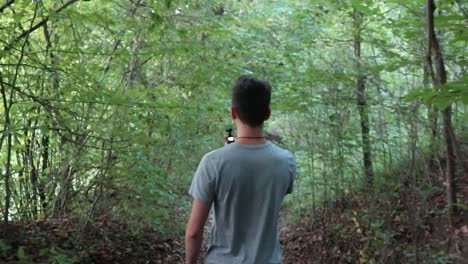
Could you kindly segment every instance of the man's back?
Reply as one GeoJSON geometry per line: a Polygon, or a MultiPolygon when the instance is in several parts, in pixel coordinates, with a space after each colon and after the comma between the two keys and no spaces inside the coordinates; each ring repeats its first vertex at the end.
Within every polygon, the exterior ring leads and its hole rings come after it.
{"type": "Polygon", "coordinates": [[[277,224],[279,210],[284,196],[292,191],[292,185],[295,172],[295,163],[293,155],[289,152],[267,141],[266,144],[255,145],[231,144],[209,153],[204,156],[196,173],[189,192],[196,199],[209,204],[213,203],[215,219],[211,231],[210,243],[205,263],[211,264],[228,263],[274,264],[281,263],[281,254],[277,224]]]}

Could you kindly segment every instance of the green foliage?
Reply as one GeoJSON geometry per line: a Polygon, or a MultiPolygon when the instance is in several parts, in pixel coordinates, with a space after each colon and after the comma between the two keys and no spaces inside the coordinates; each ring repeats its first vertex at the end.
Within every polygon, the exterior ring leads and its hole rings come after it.
{"type": "Polygon", "coordinates": [[[18,262],[20,264],[26,264],[30,263],[30,262],[27,256],[26,257],[25,248],[24,246],[19,246],[17,250],[17,254],[18,262]]]}
{"type": "Polygon", "coordinates": [[[447,254],[446,252],[440,251],[435,254],[434,254],[429,262],[429,263],[434,264],[452,264],[453,262],[447,254]]]}
{"type": "MultiPolygon", "coordinates": [[[[215,76],[210,76],[221,60],[213,51],[222,47],[217,44],[216,37],[225,31],[220,23],[218,29],[209,26],[214,19],[196,14],[212,11],[201,6],[195,8],[176,1],[155,2],[143,7],[127,3],[120,5],[111,2],[101,3],[90,1],[67,6],[57,15],[49,11],[59,8],[58,4],[49,3],[14,6],[5,10],[7,15],[1,19],[4,26],[0,32],[14,48],[3,50],[0,57],[2,82],[7,101],[11,101],[10,117],[13,123],[2,132],[14,134],[12,174],[13,193],[12,218],[39,218],[44,215],[65,213],[69,209],[57,208],[55,204],[66,204],[77,215],[107,215],[111,213],[135,222],[144,221],[162,231],[174,230],[168,227],[170,209],[186,203],[176,199],[181,192],[185,193],[190,177],[201,155],[191,156],[192,150],[207,150],[218,144],[209,134],[215,131],[223,131],[224,118],[217,109],[227,101],[221,100],[228,92],[219,88],[221,82],[227,89],[227,68],[215,76]],[[15,22],[26,26],[34,13],[36,8],[36,22],[51,15],[47,24],[16,41],[14,37],[20,35],[22,30],[15,22]],[[200,38],[199,32],[212,31],[208,47],[200,38]],[[25,188],[34,190],[33,203],[26,203],[25,188]],[[31,181],[33,166],[40,174],[38,181],[31,181]],[[38,199],[44,195],[47,201],[47,208],[41,208],[38,199]],[[196,67],[200,59],[208,60],[207,67],[196,67]],[[198,24],[193,24],[184,17],[197,16],[198,24]],[[69,201],[65,193],[74,193],[74,199],[69,201]],[[193,56],[191,47],[202,51],[193,56]],[[220,120],[218,124],[210,124],[213,119],[220,120]],[[206,91],[211,91],[207,100],[206,91]],[[181,16],[174,18],[174,12],[181,16]],[[206,101],[202,106],[197,102],[206,101]]],[[[6,153],[3,147],[0,152],[0,161],[5,165],[6,153]]]]}
{"type": "Polygon", "coordinates": [[[50,253],[49,262],[51,264],[72,264],[79,263],[79,261],[77,257],[73,257],[68,254],[64,251],[59,248],[53,248],[50,253]]]}
{"type": "Polygon", "coordinates": [[[0,240],[0,256],[3,257],[7,257],[10,253],[10,251],[12,248],[5,240],[1,239],[0,240]]]}
{"type": "MultiPolygon", "coordinates": [[[[186,193],[197,164],[204,153],[221,146],[225,128],[233,125],[229,117],[230,89],[233,81],[241,74],[251,74],[268,80],[273,84],[272,117],[266,124],[266,129],[280,133],[284,146],[294,152],[299,164],[294,194],[287,198],[288,205],[302,215],[361,190],[363,183],[362,156],[362,137],[359,112],[356,103],[355,83],[358,76],[365,76],[366,95],[374,166],[376,171],[375,190],[398,189],[398,174],[387,173],[404,160],[418,160],[416,150],[428,148],[431,141],[431,128],[426,105],[435,105],[439,110],[455,104],[453,125],[460,130],[466,122],[467,87],[466,28],[463,19],[465,4],[441,1],[436,21],[448,71],[448,84],[430,88],[425,66],[424,0],[370,1],[366,0],[334,1],[275,0],[271,1],[188,1],[182,0],[144,1],[77,1],[66,7],[59,1],[23,1],[3,10],[0,19],[0,76],[2,95],[0,106],[0,161],[3,169],[7,163],[7,136],[12,134],[10,175],[2,176],[1,202],[6,200],[5,178],[11,179],[9,219],[28,219],[76,217],[88,222],[95,218],[119,218],[138,228],[148,225],[165,234],[180,233],[184,222],[173,220],[189,206],[186,193]],[[356,33],[353,9],[362,13],[361,45],[361,69],[357,70],[353,44],[356,33]],[[25,35],[26,30],[46,19],[44,24],[25,35]],[[6,125],[7,111],[11,124],[6,125]]],[[[370,227],[369,250],[375,251],[387,242],[391,234],[380,232],[382,218],[363,215],[363,221],[370,227]]],[[[57,263],[73,263],[75,259],[58,250],[52,259],[57,263]]],[[[0,241],[0,255],[10,249],[0,241]]]]}
{"type": "MultiPolygon", "coordinates": [[[[434,264],[450,264],[454,263],[450,258],[447,253],[443,251],[440,251],[436,253],[429,258],[427,258],[427,263],[434,264]]],[[[411,250],[407,250],[405,253],[406,257],[411,258],[415,258],[415,253],[411,250]]]]}
{"type": "Polygon", "coordinates": [[[429,89],[421,89],[413,91],[404,97],[405,101],[410,102],[415,100],[420,99],[426,104],[431,105],[435,105],[438,109],[443,110],[448,106],[458,102],[464,105],[468,105],[468,90],[466,84],[468,81],[468,75],[464,75],[463,77],[458,80],[436,88],[435,90],[429,89]]]}

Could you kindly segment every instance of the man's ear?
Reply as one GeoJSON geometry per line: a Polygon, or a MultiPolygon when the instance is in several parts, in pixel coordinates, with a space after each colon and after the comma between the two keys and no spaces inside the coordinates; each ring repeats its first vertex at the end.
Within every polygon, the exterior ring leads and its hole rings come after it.
{"type": "Polygon", "coordinates": [[[265,117],[265,121],[269,119],[271,114],[271,109],[269,108],[267,112],[265,117]]]}
{"type": "Polygon", "coordinates": [[[230,110],[231,114],[231,118],[234,120],[238,118],[236,109],[233,107],[231,107],[231,112],[230,110]]]}

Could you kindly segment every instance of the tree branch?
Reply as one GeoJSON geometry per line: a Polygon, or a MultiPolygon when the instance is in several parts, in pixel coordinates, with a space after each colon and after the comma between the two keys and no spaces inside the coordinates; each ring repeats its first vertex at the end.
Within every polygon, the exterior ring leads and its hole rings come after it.
{"type": "MultiPolygon", "coordinates": [[[[48,16],[38,23],[27,30],[22,32],[22,33],[11,41],[3,50],[6,51],[10,50],[12,46],[18,42],[18,41],[27,36],[31,33],[38,29],[46,24],[50,17],[51,16],[48,16]]],[[[54,15],[59,13],[72,4],[78,1],[79,0],[69,0],[69,1],[59,8],[54,11],[54,15]]]]}
{"type": "Polygon", "coordinates": [[[15,0],[7,0],[0,8],[0,13],[1,13],[7,8],[15,2],[15,0]]]}

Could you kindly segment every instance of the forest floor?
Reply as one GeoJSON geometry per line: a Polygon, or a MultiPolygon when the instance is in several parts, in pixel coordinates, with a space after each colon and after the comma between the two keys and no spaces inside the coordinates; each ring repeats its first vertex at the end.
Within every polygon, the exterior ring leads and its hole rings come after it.
{"type": "MultiPolygon", "coordinates": [[[[359,223],[360,215],[366,207],[364,201],[347,199],[337,202],[328,209],[317,212],[313,221],[306,217],[298,224],[284,224],[281,230],[281,242],[283,247],[285,264],[327,263],[468,263],[468,225],[466,212],[458,221],[457,227],[449,231],[444,212],[444,192],[439,192],[430,198],[429,204],[435,205],[425,219],[416,220],[405,216],[403,204],[386,203],[394,209],[382,208],[382,211],[401,211],[377,225],[359,223]],[[422,223],[418,228],[414,228],[414,221],[422,223]],[[416,262],[416,247],[419,260],[416,262]]],[[[184,258],[183,239],[162,239],[156,232],[150,231],[133,234],[126,224],[108,220],[101,220],[88,225],[83,231],[83,226],[71,220],[45,220],[20,224],[13,223],[7,227],[1,226],[3,233],[0,242],[0,263],[97,263],[101,264],[114,263],[183,263],[184,258]]],[[[468,203],[468,184],[465,184],[459,197],[468,203]]]]}
{"type": "MultiPolygon", "coordinates": [[[[285,264],[395,263],[445,263],[468,264],[468,210],[462,211],[455,221],[455,227],[450,227],[446,210],[444,182],[440,180],[438,185],[424,195],[409,188],[400,188],[377,194],[379,199],[349,195],[345,198],[330,204],[323,209],[317,210],[310,216],[301,216],[299,223],[291,224],[283,213],[281,223],[281,240],[285,264]]],[[[59,264],[78,263],[118,264],[141,263],[184,263],[183,237],[170,239],[162,237],[150,229],[136,232],[126,224],[115,220],[103,219],[85,224],[68,219],[50,220],[11,223],[7,226],[0,224],[0,263],[55,263],[59,264]]],[[[468,181],[459,182],[458,200],[460,204],[468,204],[468,181]]]]}

